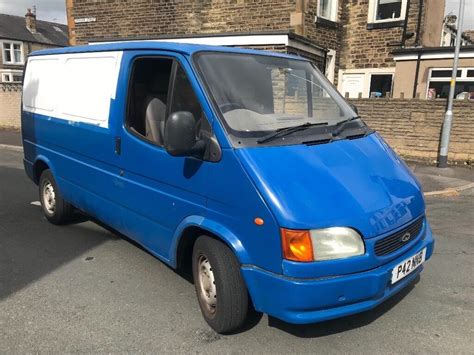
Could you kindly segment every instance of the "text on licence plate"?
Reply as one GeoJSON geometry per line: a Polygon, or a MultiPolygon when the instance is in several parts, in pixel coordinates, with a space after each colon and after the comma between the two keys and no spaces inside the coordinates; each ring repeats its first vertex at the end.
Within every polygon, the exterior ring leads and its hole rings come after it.
{"type": "Polygon", "coordinates": [[[411,257],[403,261],[397,265],[392,269],[392,276],[391,280],[392,284],[393,284],[400,280],[412,272],[416,269],[425,261],[426,255],[426,247],[411,257]]]}

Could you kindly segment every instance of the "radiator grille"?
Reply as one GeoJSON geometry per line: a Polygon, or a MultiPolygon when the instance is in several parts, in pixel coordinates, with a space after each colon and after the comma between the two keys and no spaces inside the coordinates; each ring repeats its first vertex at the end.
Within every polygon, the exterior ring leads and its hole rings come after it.
{"type": "Polygon", "coordinates": [[[382,256],[387,255],[410,243],[418,238],[423,225],[424,217],[420,217],[409,225],[403,229],[376,242],[374,248],[376,256],[382,256]]]}

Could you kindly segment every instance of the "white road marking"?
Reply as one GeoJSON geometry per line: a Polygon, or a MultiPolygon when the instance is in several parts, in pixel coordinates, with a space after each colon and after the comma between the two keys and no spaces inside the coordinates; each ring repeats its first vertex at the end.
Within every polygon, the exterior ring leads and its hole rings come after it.
{"type": "Polygon", "coordinates": [[[41,206],[41,202],[39,201],[33,201],[29,203],[32,205],[37,206],[41,206]]]}
{"type": "Polygon", "coordinates": [[[2,149],[14,151],[21,152],[23,151],[23,147],[22,146],[10,145],[4,144],[0,144],[0,149],[2,149]]]}

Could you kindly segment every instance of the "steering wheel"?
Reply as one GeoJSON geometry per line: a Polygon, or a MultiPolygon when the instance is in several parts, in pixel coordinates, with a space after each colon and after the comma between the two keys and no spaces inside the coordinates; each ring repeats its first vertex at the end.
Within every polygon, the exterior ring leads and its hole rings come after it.
{"type": "Polygon", "coordinates": [[[244,109],[244,107],[240,104],[232,102],[228,102],[230,103],[226,103],[219,105],[219,109],[220,109],[222,113],[224,113],[237,109],[244,109]]]}

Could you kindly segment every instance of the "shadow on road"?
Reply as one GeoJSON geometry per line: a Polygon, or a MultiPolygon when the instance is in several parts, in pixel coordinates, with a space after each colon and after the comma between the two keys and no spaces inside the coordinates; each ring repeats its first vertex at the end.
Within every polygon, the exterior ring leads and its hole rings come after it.
{"type": "Polygon", "coordinates": [[[389,299],[372,310],[346,317],[314,324],[298,325],[290,324],[270,316],[268,322],[270,327],[274,327],[301,338],[316,338],[339,333],[366,326],[385,314],[398,304],[416,285],[420,279],[419,274],[411,284],[389,299]]]}
{"type": "Polygon", "coordinates": [[[18,169],[2,168],[0,176],[1,181],[0,188],[0,301],[32,283],[61,266],[103,243],[117,238],[116,236],[101,228],[91,223],[83,223],[60,227],[49,224],[43,216],[39,207],[29,204],[38,199],[37,187],[27,179],[23,170],[18,169]]]}

